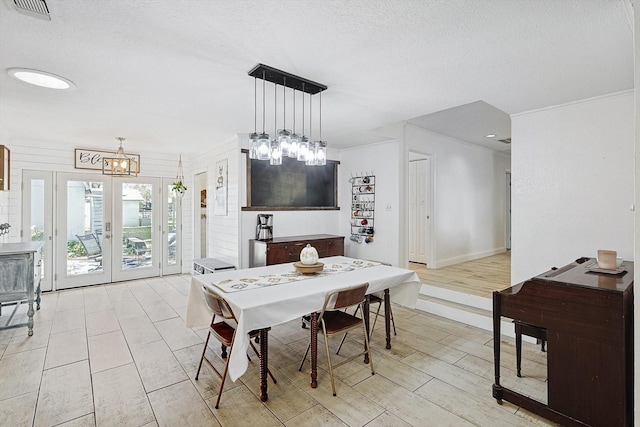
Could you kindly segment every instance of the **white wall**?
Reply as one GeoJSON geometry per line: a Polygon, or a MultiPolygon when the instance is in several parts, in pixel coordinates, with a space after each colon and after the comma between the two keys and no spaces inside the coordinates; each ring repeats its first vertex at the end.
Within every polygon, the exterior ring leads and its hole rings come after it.
{"type": "MultiPolygon", "coordinates": [[[[207,257],[214,258],[227,262],[237,267],[240,266],[240,237],[239,220],[240,216],[239,189],[241,179],[239,175],[240,165],[240,137],[235,137],[223,144],[212,144],[215,148],[205,153],[195,156],[191,159],[193,173],[207,172],[207,206],[206,211],[207,219],[207,257]],[[227,215],[214,215],[215,193],[217,173],[216,164],[227,159],[227,178],[228,182],[227,203],[227,215]]],[[[199,202],[200,195],[198,192],[197,197],[199,202]]]]}
{"type": "Polygon", "coordinates": [[[506,173],[510,168],[510,158],[508,154],[501,153],[410,125],[405,125],[404,140],[405,159],[409,158],[408,151],[431,155],[433,188],[432,225],[432,246],[434,250],[432,268],[438,268],[503,252],[505,251],[506,215],[506,173]]]}
{"type": "Polygon", "coordinates": [[[380,143],[340,151],[339,186],[339,198],[341,209],[339,221],[339,235],[345,235],[345,255],[354,258],[369,259],[388,262],[394,265],[399,265],[400,224],[399,220],[400,172],[397,168],[400,154],[399,142],[395,141],[380,143]],[[375,175],[374,241],[368,244],[363,242],[359,244],[350,240],[351,186],[349,179],[353,176],[359,176],[369,173],[375,175]]]}
{"type": "Polygon", "coordinates": [[[625,92],[512,116],[512,170],[513,174],[512,221],[513,250],[511,279],[514,284],[547,270],[553,266],[559,267],[583,256],[595,256],[597,249],[612,249],[628,260],[633,259],[633,213],[630,208],[634,201],[634,139],[633,135],[634,117],[633,92],[625,92]]]}

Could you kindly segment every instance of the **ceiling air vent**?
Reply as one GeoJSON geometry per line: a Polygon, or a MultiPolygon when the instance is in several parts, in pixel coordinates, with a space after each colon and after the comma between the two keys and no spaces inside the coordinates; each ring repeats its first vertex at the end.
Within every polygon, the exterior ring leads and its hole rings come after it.
{"type": "Polygon", "coordinates": [[[18,12],[34,17],[41,19],[47,20],[51,20],[49,10],[45,0],[12,0],[18,12]]]}
{"type": "Polygon", "coordinates": [[[505,139],[501,139],[497,140],[505,144],[511,144],[511,138],[507,138],[505,139]]]}

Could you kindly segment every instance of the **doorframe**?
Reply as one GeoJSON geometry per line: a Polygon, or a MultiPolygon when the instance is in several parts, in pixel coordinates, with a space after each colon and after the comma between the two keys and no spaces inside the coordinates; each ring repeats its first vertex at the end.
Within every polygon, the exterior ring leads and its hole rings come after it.
{"type": "MultiPolygon", "coordinates": [[[[200,202],[200,192],[203,190],[207,190],[208,176],[208,170],[195,171],[193,175],[194,191],[193,218],[193,258],[195,259],[208,257],[207,256],[206,244],[203,255],[202,251],[202,228],[201,224],[202,216],[202,210],[200,202]],[[204,175],[204,183],[201,182],[200,176],[204,175]],[[199,254],[201,256],[195,256],[199,254]]],[[[207,208],[205,208],[205,230],[204,228],[205,239],[207,238],[208,230],[208,208],[209,204],[207,201],[207,208]]],[[[211,199],[212,194],[207,194],[207,199],[211,199]]]]}
{"type": "Polygon", "coordinates": [[[505,248],[508,252],[511,250],[512,236],[511,220],[512,212],[512,184],[512,175],[510,170],[506,170],[505,175],[506,182],[505,195],[505,216],[506,214],[505,223],[505,248]]]}

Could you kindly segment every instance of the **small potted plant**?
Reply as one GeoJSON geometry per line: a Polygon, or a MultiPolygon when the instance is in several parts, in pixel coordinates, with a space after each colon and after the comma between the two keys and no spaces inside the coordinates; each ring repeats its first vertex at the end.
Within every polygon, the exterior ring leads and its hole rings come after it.
{"type": "Polygon", "coordinates": [[[187,188],[182,181],[182,180],[179,179],[173,183],[172,190],[174,191],[180,196],[184,195],[184,194],[187,190],[187,188]]]}

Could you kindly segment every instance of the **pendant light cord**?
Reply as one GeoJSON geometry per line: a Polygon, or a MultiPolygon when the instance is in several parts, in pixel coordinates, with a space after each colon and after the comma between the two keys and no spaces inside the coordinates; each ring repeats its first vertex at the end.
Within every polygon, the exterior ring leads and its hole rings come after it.
{"type": "Polygon", "coordinates": [[[322,91],[320,91],[319,98],[320,103],[319,122],[319,141],[322,141],[322,91]]]}
{"type": "Polygon", "coordinates": [[[257,133],[257,77],[254,77],[254,133],[257,133]]]}
{"type": "Polygon", "coordinates": [[[294,110],[293,119],[293,132],[295,135],[296,129],[296,91],[294,86],[293,91],[293,112],[294,110]]]}
{"type": "Polygon", "coordinates": [[[305,100],[304,102],[305,85],[303,81],[302,86],[303,95],[302,118],[302,136],[305,136],[305,100]]]}
{"type": "Polygon", "coordinates": [[[286,130],[286,77],[284,77],[283,88],[283,115],[284,113],[283,122],[283,130],[286,130]]]}
{"type": "Polygon", "coordinates": [[[262,100],[263,106],[262,112],[263,118],[262,116],[263,132],[261,133],[265,134],[265,84],[266,80],[265,71],[263,71],[263,96],[262,100]]]}

